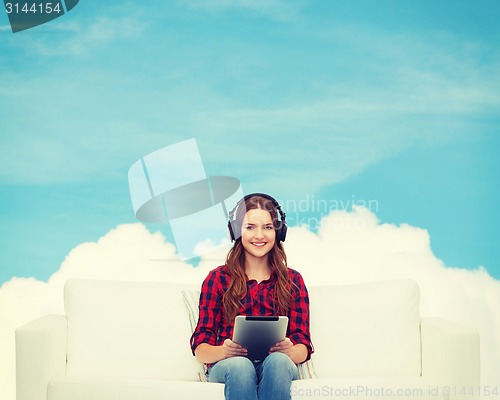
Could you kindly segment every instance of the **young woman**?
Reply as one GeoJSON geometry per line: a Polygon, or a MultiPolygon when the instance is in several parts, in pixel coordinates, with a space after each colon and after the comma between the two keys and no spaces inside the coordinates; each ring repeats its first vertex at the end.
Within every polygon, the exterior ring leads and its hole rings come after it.
{"type": "Polygon", "coordinates": [[[284,214],[275,199],[265,194],[255,193],[244,197],[230,213],[229,230],[234,243],[227,256],[226,263],[211,271],[203,282],[199,306],[199,321],[191,340],[191,348],[198,361],[207,364],[209,382],[225,383],[224,393],[227,400],[271,400],[291,399],[290,389],[292,380],[297,379],[297,365],[307,360],[313,351],[309,329],[309,302],[307,290],[301,275],[287,266],[287,261],[282,242],[285,238],[287,228],[284,214]],[[264,360],[255,363],[246,358],[246,349],[231,340],[236,315],[288,316],[289,322],[286,338],[273,346],[264,360]]]}

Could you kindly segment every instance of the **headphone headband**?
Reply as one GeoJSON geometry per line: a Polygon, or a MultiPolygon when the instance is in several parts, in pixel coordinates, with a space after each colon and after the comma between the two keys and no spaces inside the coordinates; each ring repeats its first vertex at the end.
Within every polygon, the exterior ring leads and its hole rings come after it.
{"type": "Polygon", "coordinates": [[[253,197],[262,197],[272,202],[275,209],[280,216],[279,226],[276,229],[276,240],[280,241],[284,241],[286,237],[287,226],[286,223],[286,215],[279,204],[276,199],[269,195],[262,193],[253,193],[245,196],[237,202],[235,206],[229,213],[229,217],[228,228],[231,240],[234,241],[241,236],[241,223],[235,219],[233,219],[234,216],[239,207],[249,199],[253,197]]]}

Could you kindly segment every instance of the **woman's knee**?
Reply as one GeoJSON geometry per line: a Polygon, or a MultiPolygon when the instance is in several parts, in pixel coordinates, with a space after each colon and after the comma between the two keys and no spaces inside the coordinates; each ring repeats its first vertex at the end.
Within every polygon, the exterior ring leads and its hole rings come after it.
{"type": "Polygon", "coordinates": [[[251,373],[255,373],[254,364],[246,357],[237,356],[235,357],[231,357],[223,360],[226,364],[227,368],[229,368],[233,371],[237,372],[241,374],[251,373]]]}
{"type": "Polygon", "coordinates": [[[209,381],[211,374],[214,378],[217,376],[217,381],[227,382],[229,379],[243,382],[247,382],[256,384],[256,372],[253,363],[248,358],[236,356],[238,357],[231,357],[217,362],[211,369],[209,375],[209,381]]]}
{"type": "Polygon", "coordinates": [[[298,375],[297,367],[290,357],[283,353],[279,352],[275,352],[268,355],[263,363],[263,368],[267,373],[275,371],[278,375],[284,373],[284,371],[289,371],[291,380],[297,379],[298,375]]]}
{"type": "Polygon", "coordinates": [[[270,365],[284,367],[282,366],[294,365],[293,361],[290,358],[290,357],[283,353],[279,352],[275,352],[270,354],[269,354],[264,361],[264,365],[270,365]]]}

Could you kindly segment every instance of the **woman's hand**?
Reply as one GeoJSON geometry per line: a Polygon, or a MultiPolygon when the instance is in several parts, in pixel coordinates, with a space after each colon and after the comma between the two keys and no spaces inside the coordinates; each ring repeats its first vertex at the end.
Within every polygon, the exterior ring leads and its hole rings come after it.
{"type": "Polygon", "coordinates": [[[270,349],[270,353],[277,352],[281,352],[287,355],[291,358],[292,358],[293,344],[290,339],[287,336],[285,339],[277,343],[270,349]]]}
{"type": "Polygon", "coordinates": [[[247,351],[245,348],[229,339],[226,339],[222,345],[221,347],[223,355],[223,358],[227,358],[237,356],[245,356],[247,355],[247,351]]]}

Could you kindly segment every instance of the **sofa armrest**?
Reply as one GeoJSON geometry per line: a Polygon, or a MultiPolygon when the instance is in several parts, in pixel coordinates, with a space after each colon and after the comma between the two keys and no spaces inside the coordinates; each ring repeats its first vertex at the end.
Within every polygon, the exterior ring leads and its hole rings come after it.
{"type": "Polygon", "coordinates": [[[16,329],[16,379],[17,400],[46,400],[48,383],[52,378],[65,376],[66,367],[67,320],[65,316],[47,315],[24,325],[16,329]]]}
{"type": "Polygon", "coordinates": [[[422,376],[431,378],[440,385],[444,395],[449,394],[449,399],[458,398],[462,400],[479,398],[477,391],[480,384],[480,367],[479,338],[477,329],[439,318],[421,318],[422,359],[422,376]]]}

